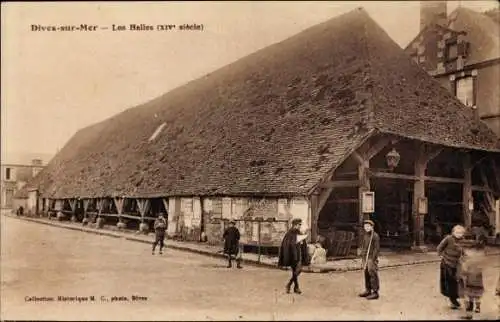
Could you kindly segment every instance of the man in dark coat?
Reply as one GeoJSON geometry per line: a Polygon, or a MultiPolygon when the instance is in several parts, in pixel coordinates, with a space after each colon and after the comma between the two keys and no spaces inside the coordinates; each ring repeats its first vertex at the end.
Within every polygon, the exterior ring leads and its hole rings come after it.
{"type": "Polygon", "coordinates": [[[369,300],[374,300],[379,298],[379,293],[378,258],[380,247],[380,239],[378,235],[374,230],[374,222],[370,220],[364,220],[364,228],[365,232],[363,241],[361,254],[362,258],[362,262],[364,269],[365,291],[358,296],[363,297],[369,300]]]}
{"type": "Polygon", "coordinates": [[[299,287],[298,277],[302,270],[302,265],[308,266],[310,261],[305,240],[306,235],[300,235],[300,230],[302,222],[301,219],[294,219],[292,222],[292,226],[285,235],[282,241],[279,254],[278,267],[290,267],[292,271],[292,275],[286,286],[286,292],[289,294],[292,283],[294,284],[294,292],[298,294],[302,293],[299,287]]]}
{"type": "Polygon", "coordinates": [[[232,268],[232,261],[234,255],[237,263],[237,268],[242,268],[241,263],[241,259],[242,258],[238,257],[239,249],[240,231],[235,227],[235,221],[229,221],[229,227],[225,230],[223,234],[224,244],[224,252],[228,257],[228,268],[232,268]]]}
{"type": "Polygon", "coordinates": [[[159,243],[160,248],[159,253],[162,254],[162,250],[164,246],[165,233],[167,228],[167,223],[165,219],[161,213],[160,213],[158,217],[154,222],[155,238],[152,249],[152,253],[154,256],[156,247],[159,243]]]}

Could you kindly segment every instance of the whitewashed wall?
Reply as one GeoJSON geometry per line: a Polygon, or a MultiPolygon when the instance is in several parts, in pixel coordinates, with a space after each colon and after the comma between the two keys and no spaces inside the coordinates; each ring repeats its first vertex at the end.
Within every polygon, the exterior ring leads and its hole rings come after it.
{"type": "Polygon", "coordinates": [[[169,198],[168,203],[168,216],[167,221],[168,219],[168,224],[167,235],[170,237],[174,236],[176,232],[177,228],[177,222],[178,214],[175,213],[175,209],[176,199],[174,198],[169,198]]]}
{"type": "Polygon", "coordinates": [[[307,230],[309,230],[311,225],[310,226],[311,220],[311,211],[310,204],[308,200],[304,198],[295,198],[291,200],[290,205],[290,212],[292,216],[293,219],[298,218],[302,219],[302,229],[307,230]]]}
{"type": "Polygon", "coordinates": [[[33,214],[36,212],[37,193],[37,191],[32,191],[28,192],[27,208],[25,212],[33,214]]]}
{"type": "MultiPolygon", "coordinates": [[[[168,232],[169,236],[173,236],[182,225],[189,228],[200,227],[202,219],[202,210],[209,212],[213,211],[213,202],[215,198],[203,198],[203,202],[198,196],[193,198],[183,198],[177,199],[173,198],[169,198],[169,213],[168,222],[169,220],[168,232]],[[180,201],[180,210],[183,215],[175,213],[176,203],[180,201]],[[184,221],[179,225],[176,221],[180,218],[184,221]]],[[[304,229],[310,230],[311,215],[310,206],[308,199],[301,197],[288,199],[284,198],[278,199],[265,199],[262,209],[256,211],[256,216],[269,217],[274,217],[280,220],[288,220],[289,222],[293,219],[298,218],[302,219],[304,229]]],[[[222,200],[222,219],[241,219],[249,207],[256,199],[244,198],[236,198],[225,197],[217,199],[222,200]]],[[[246,228],[242,225],[238,225],[242,234],[246,228]]]]}

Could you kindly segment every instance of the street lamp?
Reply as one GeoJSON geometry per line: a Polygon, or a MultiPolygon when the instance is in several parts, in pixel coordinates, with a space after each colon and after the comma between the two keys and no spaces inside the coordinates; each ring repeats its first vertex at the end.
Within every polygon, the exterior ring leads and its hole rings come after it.
{"type": "Polygon", "coordinates": [[[386,160],[388,167],[392,170],[398,166],[400,159],[400,155],[396,150],[394,147],[386,156],[386,160]]]}

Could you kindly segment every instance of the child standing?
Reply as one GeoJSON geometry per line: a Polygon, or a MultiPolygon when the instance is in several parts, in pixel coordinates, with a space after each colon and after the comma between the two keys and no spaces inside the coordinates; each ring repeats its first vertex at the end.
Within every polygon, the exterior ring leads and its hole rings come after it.
{"type": "Polygon", "coordinates": [[[465,303],[466,315],[462,318],[470,320],[473,316],[473,311],[476,313],[480,313],[481,306],[481,299],[484,293],[483,272],[485,265],[486,256],[485,255],[485,247],[484,243],[476,242],[472,248],[465,249],[465,254],[463,262],[459,267],[459,286],[461,295],[465,298],[465,303]]]}

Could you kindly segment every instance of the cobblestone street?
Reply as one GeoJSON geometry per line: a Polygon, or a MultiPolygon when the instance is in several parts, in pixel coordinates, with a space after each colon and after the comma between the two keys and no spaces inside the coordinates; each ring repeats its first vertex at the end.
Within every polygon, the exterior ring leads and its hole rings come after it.
{"type": "MultiPolygon", "coordinates": [[[[225,268],[225,262],[215,258],[168,249],[161,255],[152,256],[148,245],[135,242],[62,229],[1,216],[2,236],[1,305],[2,319],[118,320],[263,320],[306,319],[321,320],[360,319],[455,319],[461,316],[462,311],[451,311],[438,290],[438,264],[434,263],[381,270],[381,298],[377,301],[369,301],[356,297],[362,288],[362,272],[355,272],[301,275],[302,296],[283,293],[289,272],[266,268],[247,266],[241,270],[225,268]],[[95,297],[95,301],[58,301],[57,296],[74,297],[95,297]],[[26,301],[34,297],[54,297],[54,301],[26,301]],[[126,297],[129,301],[111,301],[113,296],[126,297]],[[132,296],[148,297],[147,299],[132,301],[132,296]]],[[[490,256],[490,265],[486,272],[486,294],[483,300],[483,311],[477,318],[496,319],[496,307],[494,288],[500,264],[499,256],[490,256]]]]}

